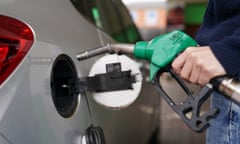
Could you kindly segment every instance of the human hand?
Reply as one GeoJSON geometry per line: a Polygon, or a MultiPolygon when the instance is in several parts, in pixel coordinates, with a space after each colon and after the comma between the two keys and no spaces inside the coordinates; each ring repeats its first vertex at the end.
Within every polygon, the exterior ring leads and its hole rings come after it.
{"type": "Polygon", "coordinates": [[[214,77],[226,74],[226,72],[215,56],[212,52],[209,46],[204,46],[200,47],[189,47],[173,61],[172,66],[172,67],[177,74],[178,74],[184,79],[192,83],[198,84],[202,86],[208,83],[214,77]]]}

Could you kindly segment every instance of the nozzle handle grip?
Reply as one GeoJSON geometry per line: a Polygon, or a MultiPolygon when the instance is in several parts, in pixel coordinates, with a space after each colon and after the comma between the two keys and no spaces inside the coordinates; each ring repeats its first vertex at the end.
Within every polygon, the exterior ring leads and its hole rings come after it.
{"type": "Polygon", "coordinates": [[[155,76],[154,75],[153,83],[156,89],[160,96],[162,96],[164,99],[168,104],[178,115],[185,123],[189,127],[196,132],[201,132],[206,129],[209,125],[209,120],[214,117],[218,114],[218,109],[216,108],[212,108],[210,109],[202,115],[200,115],[201,109],[202,104],[209,98],[213,90],[212,89],[208,87],[204,87],[200,92],[194,95],[190,90],[185,84],[182,79],[180,79],[176,73],[169,67],[168,68],[163,71],[164,70],[159,70],[155,76]],[[165,72],[167,72],[171,74],[171,75],[177,82],[185,92],[186,94],[186,100],[183,101],[179,104],[174,102],[171,95],[170,97],[167,92],[164,89],[159,81],[160,76],[165,72]],[[191,115],[189,117],[188,113],[189,114],[191,115]]]}

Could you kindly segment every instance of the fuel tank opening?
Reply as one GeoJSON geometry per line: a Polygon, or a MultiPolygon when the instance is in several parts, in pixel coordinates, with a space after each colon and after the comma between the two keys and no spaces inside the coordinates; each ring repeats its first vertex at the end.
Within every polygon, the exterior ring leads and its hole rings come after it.
{"type": "Polygon", "coordinates": [[[57,111],[62,117],[67,118],[71,117],[73,115],[77,108],[78,104],[78,98],[79,93],[75,93],[74,87],[75,89],[77,82],[77,78],[78,80],[76,69],[73,62],[70,57],[64,54],[62,54],[57,57],[53,65],[51,76],[51,83],[52,97],[55,107],[57,111]]]}

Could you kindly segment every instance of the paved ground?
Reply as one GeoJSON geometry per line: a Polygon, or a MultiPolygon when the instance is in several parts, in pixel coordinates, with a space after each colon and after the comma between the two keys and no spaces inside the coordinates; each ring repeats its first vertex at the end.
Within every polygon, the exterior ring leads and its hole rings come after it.
{"type": "MultiPolygon", "coordinates": [[[[160,136],[161,140],[161,144],[205,144],[205,133],[198,133],[194,132],[188,128],[173,110],[168,106],[166,102],[162,99],[161,104],[160,126],[161,128],[160,136]]],[[[179,102],[186,98],[181,89],[176,85],[174,81],[167,76],[161,79],[162,83],[169,94],[170,95],[174,96],[174,101],[179,102]]],[[[208,100],[204,105],[203,107],[203,111],[205,110],[204,109],[208,108],[209,102],[208,100]]],[[[190,87],[195,91],[198,91],[199,88],[191,85],[190,87]]]]}

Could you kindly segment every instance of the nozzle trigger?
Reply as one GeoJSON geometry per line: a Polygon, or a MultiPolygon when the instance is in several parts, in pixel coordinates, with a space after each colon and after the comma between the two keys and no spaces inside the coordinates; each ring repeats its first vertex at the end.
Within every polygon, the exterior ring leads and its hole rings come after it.
{"type": "Polygon", "coordinates": [[[181,80],[169,66],[167,69],[158,71],[156,75],[154,76],[153,83],[158,92],[160,96],[162,96],[171,108],[175,111],[188,127],[190,127],[193,131],[197,132],[201,132],[205,130],[209,125],[209,120],[216,116],[218,113],[218,109],[216,108],[212,108],[210,109],[202,115],[200,115],[201,109],[202,104],[209,98],[213,91],[212,89],[208,87],[204,87],[200,92],[195,95],[191,92],[182,79],[181,80]],[[186,100],[182,101],[180,104],[176,104],[173,100],[163,88],[159,81],[160,76],[165,72],[169,72],[173,78],[174,78],[184,91],[186,94],[186,100]]]}

